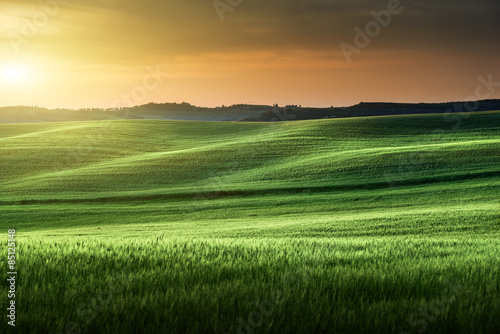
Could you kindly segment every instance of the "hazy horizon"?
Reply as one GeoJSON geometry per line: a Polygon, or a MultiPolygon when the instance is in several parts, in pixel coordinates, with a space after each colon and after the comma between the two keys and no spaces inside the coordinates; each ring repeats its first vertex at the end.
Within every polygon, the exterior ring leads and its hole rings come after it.
{"type": "MultiPolygon", "coordinates": [[[[295,104],[278,105],[278,107],[299,106],[302,108],[316,108],[320,109],[325,108],[346,108],[355,106],[362,103],[372,104],[382,103],[393,104],[442,104],[455,103],[472,102],[492,100],[500,100],[500,98],[487,98],[489,99],[454,101],[437,101],[433,102],[415,101],[404,102],[384,101],[360,101],[356,103],[348,105],[332,105],[314,106],[295,104]]],[[[205,105],[200,105],[194,104],[188,101],[174,102],[176,101],[169,101],[157,102],[149,101],[136,105],[132,105],[128,107],[141,107],[150,104],[178,104],[187,103],[194,107],[203,108],[211,108],[230,107],[238,105],[259,106],[264,106],[271,107],[275,104],[238,103],[230,104],[221,103],[209,106],[205,105]]],[[[7,105],[3,106],[0,106],[0,108],[13,108],[22,107],[46,109],[50,110],[65,109],[71,110],[88,109],[110,109],[107,107],[76,107],[78,108],[70,107],[55,107],[51,108],[41,105],[7,105]]]]}

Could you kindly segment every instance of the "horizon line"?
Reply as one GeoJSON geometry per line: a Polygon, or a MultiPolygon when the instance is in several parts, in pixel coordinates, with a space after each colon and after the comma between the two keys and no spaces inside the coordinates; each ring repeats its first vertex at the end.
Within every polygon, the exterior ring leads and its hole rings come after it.
{"type": "Polygon", "coordinates": [[[463,100],[459,101],[431,102],[398,102],[376,101],[363,101],[347,106],[333,106],[335,105],[320,107],[305,106],[294,104],[290,104],[281,106],[277,103],[272,105],[264,104],[239,103],[228,105],[222,104],[218,106],[211,107],[194,105],[188,102],[151,102],[131,106],[115,107],[86,107],[72,108],[68,107],[48,108],[37,105],[20,105],[0,106],[0,109],[11,108],[29,108],[50,110],[54,111],[61,110],[68,110],[72,111],[85,110],[100,110],[104,111],[111,110],[120,110],[130,108],[144,107],[150,105],[187,105],[191,107],[205,109],[217,109],[241,106],[245,106],[277,108],[287,108],[287,107],[307,109],[315,109],[348,108],[357,106],[363,104],[382,104],[405,105],[409,104],[414,105],[448,104],[457,103],[469,103],[491,101],[500,101],[500,99],[494,99],[463,100]]]}

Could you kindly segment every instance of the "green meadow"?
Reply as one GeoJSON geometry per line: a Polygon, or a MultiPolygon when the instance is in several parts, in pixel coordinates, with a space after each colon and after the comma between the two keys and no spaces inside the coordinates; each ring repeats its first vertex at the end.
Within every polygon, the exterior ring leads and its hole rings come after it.
{"type": "Polygon", "coordinates": [[[135,120],[10,124],[0,124],[0,140],[2,264],[7,257],[7,230],[15,228],[17,245],[16,328],[7,325],[7,289],[2,289],[2,319],[0,332],[37,333],[461,333],[500,333],[500,112],[479,112],[468,115],[416,115],[263,123],[135,120]]]}

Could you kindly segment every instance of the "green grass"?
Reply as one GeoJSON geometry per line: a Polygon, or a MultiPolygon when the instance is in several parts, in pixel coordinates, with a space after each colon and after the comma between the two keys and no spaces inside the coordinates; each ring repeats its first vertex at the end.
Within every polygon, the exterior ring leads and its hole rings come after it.
{"type": "MultiPolygon", "coordinates": [[[[89,333],[305,333],[500,333],[500,112],[473,113],[456,129],[440,115],[419,115],[269,123],[231,123],[156,121],[121,121],[15,124],[0,124],[1,230],[17,230],[17,333],[89,333]]],[[[7,257],[7,243],[3,241],[2,258],[7,257]]],[[[3,333],[8,326],[3,319],[0,328],[3,333]]]]}

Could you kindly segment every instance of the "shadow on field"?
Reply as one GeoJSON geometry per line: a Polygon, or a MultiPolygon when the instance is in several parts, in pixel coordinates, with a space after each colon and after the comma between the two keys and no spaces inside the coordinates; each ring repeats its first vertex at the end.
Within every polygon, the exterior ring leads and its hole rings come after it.
{"type": "Polygon", "coordinates": [[[355,184],[319,186],[313,186],[309,187],[305,186],[264,189],[246,190],[237,190],[211,191],[192,193],[157,194],[151,195],[122,196],[85,198],[59,199],[29,199],[17,201],[0,201],[0,205],[32,205],[43,204],[66,203],[127,202],[178,199],[215,199],[231,197],[241,197],[288,194],[311,193],[320,193],[338,191],[380,189],[389,187],[410,186],[465,180],[482,179],[496,177],[500,177],[500,171],[489,171],[466,174],[452,175],[444,175],[432,177],[416,178],[409,180],[394,181],[391,185],[386,182],[379,182],[359,184],[355,184]]]}

